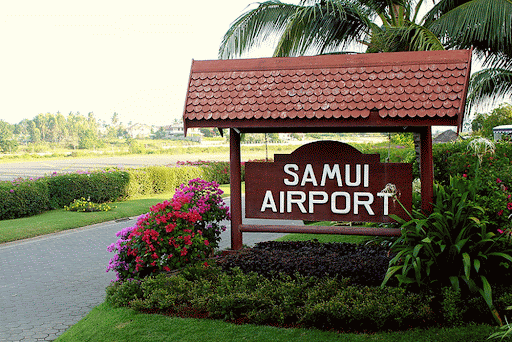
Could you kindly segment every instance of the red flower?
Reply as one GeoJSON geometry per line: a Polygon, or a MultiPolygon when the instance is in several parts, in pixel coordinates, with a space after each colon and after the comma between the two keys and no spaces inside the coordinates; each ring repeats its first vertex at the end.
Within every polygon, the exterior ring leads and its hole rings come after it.
{"type": "Polygon", "coordinates": [[[186,248],[183,248],[181,251],[181,256],[183,256],[187,255],[188,252],[186,248]]]}
{"type": "Polygon", "coordinates": [[[503,214],[503,210],[501,210],[496,214],[499,216],[501,216],[503,214]]]}
{"type": "Polygon", "coordinates": [[[467,178],[467,174],[465,174],[461,175],[465,178],[467,178]]]}
{"type": "Polygon", "coordinates": [[[512,210],[512,203],[509,202],[507,205],[507,209],[512,210]]]}

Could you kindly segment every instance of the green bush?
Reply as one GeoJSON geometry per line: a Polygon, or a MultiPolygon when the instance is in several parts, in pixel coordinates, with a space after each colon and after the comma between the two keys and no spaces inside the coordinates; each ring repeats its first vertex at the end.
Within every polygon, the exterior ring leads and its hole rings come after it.
{"type": "Polygon", "coordinates": [[[139,196],[148,195],[153,193],[153,186],[151,178],[147,171],[143,169],[129,169],[127,170],[129,177],[129,181],[127,185],[127,197],[131,198],[139,196]]]}
{"type": "Polygon", "coordinates": [[[111,206],[105,203],[101,203],[101,204],[91,202],[82,197],[81,199],[76,199],[68,206],[64,206],[64,209],[68,211],[87,212],[92,212],[109,211],[113,208],[111,206]]]}
{"type": "Polygon", "coordinates": [[[183,167],[153,166],[135,169],[128,169],[129,177],[129,181],[127,189],[128,197],[135,197],[143,195],[171,192],[181,184],[188,183],[189,180],[197,178],[203,178],[203,172],[201,168],[189,166],[183,167]]]}
{"type": "Polygon", "coordinates": [[[139,298],[143,298],[143,292],[139,281],[135,280],[127,280],[123,282],[112,282],[106,289],[106,301],[111,304],[115,307],[127,306],[132,301],[139,298]]]}
{"type": "MultiPolygon", "coordinates": [[[[195,166],[199,167],[203,170],[203,174],[202,179],[209,181],[214,181],[220,184],[230,184],[230,163],[225,161],[187,161],[185,162],[178,162],[177,165],[180,166],[195,166]]],[[[241,180],[244,181],[245,179],[245,164],[243,161],[241,164],[241,180]]]]}
{"type": "Polygon", "coordinates": [[[50,209],[50,200],[48,184],[45,179],[40,179],[38,180],[20,180],[0,182],[0,220],[20,218],[21,217],[36,215],[50,209]]]}
{"type": "Polygon", "coordinates": [[[98,171],[94,172],[73,173],[60,175],[54,175],[47,178],[50,196],[50,203],[53,208],[61,208],[72,203],[75,199],[84,197],[93,202],[100,203],[111,202],[122,198],[126,198],[128,194],[126,190],[129,179],[127,171],[98,171]]]}
{"type": "Polygon", "coordinates": [[[141,283],[142,295],[133,293],[130,289],[132,285],[124,283],[120,284],[112,283],[107,290],[107,301],[119,306],[128,306],[140,310],[159,310],[164,313],[175,313],[198,312],[208,313],[209,317],[233,321],[261,324],[271,324],[313,327],[328,330],[374,330],[403,329],[412,326],[435,324],[436,315],[430,308],[430,297],[418,294],[409,293],[399,288],[387,288],[348,286],[347,281],[324,278],[279,276],[271,280],[254,273],[245,274],[236,269],[230,274],[224,273],[215,267],[196,267],[192,275],[186,267],[181,273],[171,275],[162,274],[145,278],[141,283]],[[203,276],[198,276],[198,272],[205,272],[203,276]]]}

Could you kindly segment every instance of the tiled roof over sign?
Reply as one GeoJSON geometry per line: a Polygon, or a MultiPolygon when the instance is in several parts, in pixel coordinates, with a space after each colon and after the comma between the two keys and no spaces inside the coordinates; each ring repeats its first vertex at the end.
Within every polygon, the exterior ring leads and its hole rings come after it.
{"type": "Polygon", "coordinates": [[[219,126],[215,123],[229,120],[256,120],[260,122],[275,119],[367,119],[373,111],[383,118],[452,118],[463,114],[468,79],[470,72],[471,52],[466,50],[453,51],[414,52],[279,58],[203,61],[193,61],[184,113],[185,125],[194,126],[194,122],[208,121],[211,126],[219,126]]]}

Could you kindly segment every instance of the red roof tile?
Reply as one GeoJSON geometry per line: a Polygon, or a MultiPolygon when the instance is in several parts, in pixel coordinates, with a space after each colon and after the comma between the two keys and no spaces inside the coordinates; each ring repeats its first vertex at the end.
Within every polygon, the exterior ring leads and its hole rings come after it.
{"type": "MultiPolygon", "coordinates": [[[[376,112],[381,119],[401,118],[414,119],[417,125],[429,125],[429,118],[448,118],[447,124],[461,123],[470,71],[471,50],[414,52],[346,55],[330,55],[307,57],[248,59],[232,60],[193,61],[184,112],[184,122],[186,127],[208,126],[213,127],[238,127],[240,120],[254,122],[255,126],[272,126],[271,121],[281,120],[280,126],[287,125],[286,120],[300,119],[364,119],[376,112]]],[[[343,120],[337,124],[344,125],[343,120]]]]}

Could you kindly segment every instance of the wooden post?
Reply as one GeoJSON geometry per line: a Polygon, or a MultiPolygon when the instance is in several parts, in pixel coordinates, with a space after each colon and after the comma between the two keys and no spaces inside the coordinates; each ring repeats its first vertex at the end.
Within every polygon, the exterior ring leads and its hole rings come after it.
{"type": "Polygon", "coordinates": [[[231,250],[238,250],[242,248],[242,232],[239,230],[242,223],[241,186],[241,163],[240,140],[240,134],[235,129],[231,128],[230,131],[230,181],[231,225],[231,250]]]}
{"type": "Polygon", "coordinates": [[[434,177],[433,170],[432,140],[431,128],[430,126],[427,127],[422,127],[420,131],[420,138],[421,150],[420,161],[421,165],[420,169],[421,191],[421,209],[423,213],[427,214],[432,212],[432,204],[434,199],[433,186],[434,177]]]}

